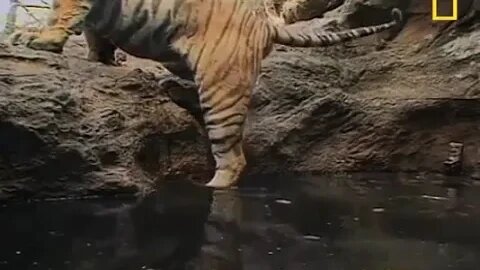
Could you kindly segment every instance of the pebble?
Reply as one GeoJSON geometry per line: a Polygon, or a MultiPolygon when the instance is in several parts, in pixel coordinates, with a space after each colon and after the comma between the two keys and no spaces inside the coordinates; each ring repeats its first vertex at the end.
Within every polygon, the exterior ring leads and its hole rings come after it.
{"type": "Polygon", "coordinates": [[[302,237],[306,240],[315,240],[313,241],[317,240],[320,240],[321,238],[317,236],[313,235],[305,235],[302,237]]]}
{"type": "Polygon", "coordinates": [[[282,199],[278,199],[274,201],[277,202],[275,203],[290,205],[292,202],[290,200],[282,199]]]}

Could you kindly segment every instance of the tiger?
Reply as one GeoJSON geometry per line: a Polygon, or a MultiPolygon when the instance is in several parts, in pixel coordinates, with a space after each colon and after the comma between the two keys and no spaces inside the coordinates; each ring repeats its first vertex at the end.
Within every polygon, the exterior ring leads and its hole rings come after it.
{"type": "Polygon", "coordinates": [[[89,0],[87,12],[79,12],[75,22],[83,22],[83,30],[90,50],[89,57],[107,63],[114,59],[114,51],[118,48],[133,56],[158,61],[168,70],[175,75],[194,82],[198,87],[197,91],[205,130],[210,143],[210,149],[215,162],[215,171],[213,176],[204,186],[216,189],[228,188],[237,184],[247,164],[243,148],[243,134],[251,93],[259,75],[262,60],[270,54],[275,44],[296,47],[315,47],[332,45],[377,33],[399,25],[403,20],[402,12],[398,8],[391,9],[392,20],[382,24],[336,32],[324,32],[314,29],[302,29],[271,23],[266,16],[254,12],[240,0],[89,0]]]}
{"type": "MultiPolygon", "coordinates": [[[[23,44],[32,49],[48,51],[56,53],[62,53],[65,44],[72,34],[79,35],[81,34],[79,17],[88,10],[89,0],[53,0],[52,5],[52,11],[49,16],[47,22],[47,26],[43,29],[17,29],[10,37],[10,43],[16,45],[23,44]]],[[[242,0],[251,7],[257,8],[260,12],[264,12],[269,18],[273,22],[280,24],[289,24],[300,21],[304,21],[320,17],[326,12],[334,9],[342,5],[345,0],[242,0]],[[263,4],[263,11],[259,6],[259,1],[263,4]]],[[[113,66],[119,62],[110,61],[113,66]]],[[[90,60],[96,60],[93,54],[90,60]]]]}
{"type": "Polygon", "coordinates": [[[91,4],[89,0],[53,0],[52,5],[52,10],[47,19],[47,26],[41,29],[25,31],[22,29],[15,30],[8,38],[8,43],[15,45],[23,44],[32,49],[61,53],[66,42],[72,34],[79,35],[82,33],[82,19],[88,11],[91,4]]]}

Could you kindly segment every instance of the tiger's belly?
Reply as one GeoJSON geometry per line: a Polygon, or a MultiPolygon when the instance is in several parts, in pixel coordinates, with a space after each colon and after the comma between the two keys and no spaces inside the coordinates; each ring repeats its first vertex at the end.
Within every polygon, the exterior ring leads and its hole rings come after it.
{"type": "Polygon", "coordinates": [[[146,0],[143,7],[130,6],[136,4],[136,1],[112,0],[110,1],[104,1],[94,4],[86,18],[86,26],[103,38],[110,40],[115,46],[136,57],[150,59],[159,62],[172,73],[184,79],[193,80],[193,73],[184,57],[172,48],[171,43],[172,37],[182,25],[175,24],[169,19],[167,11],[161,10],[156,14],[152,14],[152,10],[147,8],[151,0],[146,0]]]}
{"type": "Polygon", "coordinates": [[[167,70],[183,79],[194,81],[194,74],[192,70],[189,66],[185,58],[165,44],[157,43],[153,40],[146,38],[145,43],[134,40],[131,42],[124,43],[118,42],[114,36],[111,40],[117,47],[132,55],[136,57],[150,59],[161,63],[167,70]]]}
{"type": "Polygon", "coordinates": [[[150,59],[161,63],[167,70],[183,79],[194,81],[194,74],[192,70],[189,66],[185,58],[175,51],[168,46],[162,45],[160,42],[158,45],[152,42],[151,44],[147,46],[143,43],[134,42],[123,44],[117,43],[116,39],[112,38],[111,41],[119,48],[132,55],[136,57],[150,59]]]}

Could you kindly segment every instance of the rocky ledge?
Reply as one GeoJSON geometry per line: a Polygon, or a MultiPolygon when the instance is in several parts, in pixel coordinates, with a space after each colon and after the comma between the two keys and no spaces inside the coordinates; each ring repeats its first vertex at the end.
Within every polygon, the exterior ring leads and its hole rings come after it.
{"type": "MultiPolygon", "coordinates": [[[[295,49],[280,47],[265,60],[261,78],[255,90],[246,132],[246,149],[249,164],[245,180],[251,175],[285,172],[311,172],[332,173],[362,171],[394,171],[435,172],[441,170],[449,149],[449,141],[464,143],[465,170],[472,170],[479,158],[480,136],[480,50],[478,46],[480,31],[475,23],[462,31],[457,31],[440,45],[425,49],[420,19],[413,21],[391,42],[381,50],[376,50],[370,38],[330,48],[314,49],[295,49]]],[[[84,49],[76,38],[64,55],[7,47],[0,48],[0,200],[60,196],[146,192],[165,179],[179,177],[207,180],[213,173],[213,164],[204,132],[196,120],[198,112],[194,87],[157,68],[156,63],[130,58],[124,67],[110,67],[84,60],[84,49]]]]}

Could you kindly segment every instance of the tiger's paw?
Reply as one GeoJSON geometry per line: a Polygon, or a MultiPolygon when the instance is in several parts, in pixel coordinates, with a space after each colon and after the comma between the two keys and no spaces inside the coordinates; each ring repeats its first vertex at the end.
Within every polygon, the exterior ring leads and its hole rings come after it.
{"type": "Polygon", "coordinates": [[[119,57],[118,56],[117,58],[115,54],[101,54],[95,51],[91,50],[90,50],[87,57],[87,60],[91,62],[99,62],[109,66],[123,66],[123,58],[119,57]]]}
{"type": "Polygon", "coordinates": [[[204,185],[207,187],[218,189],[224,189],[229,188],[235,185],[239,180],[244,166],[240,166],[239,168],[235,169],[217,169],[213,178],[207,183],[204,185]]]}
{"type": "Polygon", "coordinates": [[[11,34],[9,36],[7,40],[7,43],[14,46],[21,45],[29,46],[27,45],[33,40],[39,37],[40,33],[41,33],[41,29],[35,28],[26,28],[24,29],[20,29],[16,30],[11,34]]]}
{"type": "Polygon", "coordinates": [[[47,51],[60,54],[61,53],[63,52],[63,44],[46,42],[44,40],[38,39],[33,39],[29,44],[28,42],[27,47],[31,48],[31,49],[43,51],[47,51]]]}
{"type": "Polygon", "coordinates": [[[52,52],[57,53],[62,53],[64,45],[67,41],[69,36],[67,32],[63,30],[59,29],[52,30],[46,30],[41,32],[38,36],[34,38],[26,45],[30,48],[35,50],[39,50],[52,52]]]}

